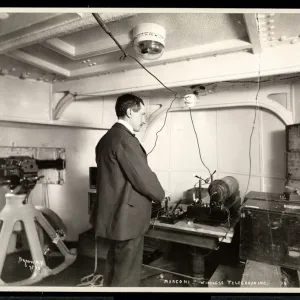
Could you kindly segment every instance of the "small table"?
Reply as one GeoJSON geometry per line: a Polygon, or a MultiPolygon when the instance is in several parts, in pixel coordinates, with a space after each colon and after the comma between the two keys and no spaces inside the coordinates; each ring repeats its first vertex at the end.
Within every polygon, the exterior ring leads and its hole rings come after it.
{"type": "Polygon", "coordinates": [[[236,223],[238,223],[238,219],[234,220],[233,224],[229,228],[224,225],[218,226],[214,226],[203,224],[198,224],[186,219],[181,220],[174,224],[169,224],[163,223],[153,218],[150,222],[150,226],[148,232],[147,230],[146,236],[149,237],[168,241],[178,243],[209,249],[215,249],[220,242],[227,243],[231,243],[232,239],[234,235],[235,227],[236,223]]]}
{"type": "Polygon", "coordinates": [[[198,279],[192,283],[195,286],[201,286],[204,278],[205,264],[205,257],[208,254],[202,254],[204,251],[197,251],[197,249],[208,249],[211,251],[218,250],[220,242],[227,243],[231,243],[235,232],[235,227],[238,222],[240,217],[239,216],[232,222],[233,224],[228,228],[226,225],[214,226],[203,224],[194,223],[188,219],[181,220],[174,224],[170,224],[162,223],[156,219],[151,219],[150,226],[145,236],[156,239],[187,245],[193,249],[194,253],[192,265],[192,276],[198,279]]]}

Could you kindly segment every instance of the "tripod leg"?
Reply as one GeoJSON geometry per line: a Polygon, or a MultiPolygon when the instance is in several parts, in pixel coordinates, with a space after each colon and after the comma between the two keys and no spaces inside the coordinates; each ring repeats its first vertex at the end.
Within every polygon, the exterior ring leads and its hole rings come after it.
{"type": "Polygon", "coordinates": [[[1,247],[0,248],[0,279],[1,277],[3,268],[5,260],[7,253],[7,249],[9,244],[10,238],[12,234],[14,223],[13,223],[10,221],[3,221],[0,234],[1,247]]]}
{"type": "Polygon", "coordinates": [[[25,219],[24,222],[25,230],[27,237],[30,249],[30,251],[32,255],[32,261],[34,269],[34,271],[32,275],[32,278],[39,277],[37,278],[42,278],[50,274],[50,269],[46,266],[44,256],[42,250],[41,244],[37,231],[36,225],[33,218],[31,219],[25,219]]]}

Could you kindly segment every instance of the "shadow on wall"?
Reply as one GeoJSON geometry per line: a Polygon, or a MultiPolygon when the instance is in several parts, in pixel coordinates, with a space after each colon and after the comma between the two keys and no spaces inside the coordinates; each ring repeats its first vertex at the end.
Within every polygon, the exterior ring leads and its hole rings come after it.
{"type": "Polygon", "coordinates": [[[284,185],[285,181],[284,179],[286,175],[286,162],[285,147],[286,143],[285,140],[285,130],[279,130],[270,132],[270,141],[271,149],[270,154],[268,160],[269,168],[268,172],[270,177],[279,178],[271,180],[268,189],[274,193],[282,193],[284,190],[284,185]]]}

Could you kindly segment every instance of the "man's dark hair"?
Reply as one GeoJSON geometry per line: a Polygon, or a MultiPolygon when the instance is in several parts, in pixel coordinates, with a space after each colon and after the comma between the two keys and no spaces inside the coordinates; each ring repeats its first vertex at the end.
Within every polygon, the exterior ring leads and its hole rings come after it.
{"type": "Polygon", "coordinates": [[[116,114],[118,118],[126,116],[126,112],[128,108],[132,108],[132,110],[136,112],[139,111],[141,107],[141,102],[144,106],[144,104],[143,100],[139,97],[132,94],[124,94],[120,96],[117,99],[115,107],[116,114]]]}

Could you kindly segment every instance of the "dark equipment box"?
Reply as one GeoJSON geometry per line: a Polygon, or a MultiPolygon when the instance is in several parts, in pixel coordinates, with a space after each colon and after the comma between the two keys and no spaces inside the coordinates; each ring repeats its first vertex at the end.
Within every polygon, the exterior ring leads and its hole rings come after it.
{"type": "Polygon", "coordinates": [[[240,259],[257,261],[288,268],[300,270],[300,203],[292,203],[288,201],[280,199],[280,194],[270,193],[249,192],[245,197],[244,203],[241,208],[240,233],[240,259]]]}

